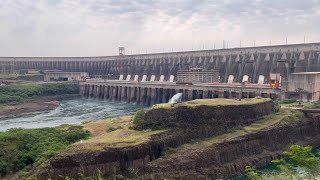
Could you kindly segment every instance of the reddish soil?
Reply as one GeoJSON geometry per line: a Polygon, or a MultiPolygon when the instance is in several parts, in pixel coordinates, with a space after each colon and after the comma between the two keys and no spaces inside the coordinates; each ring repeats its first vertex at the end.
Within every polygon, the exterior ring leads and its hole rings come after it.
{"type": "Polygon", "coordinates": [[[13,104],[6,104],[6,105],[2,107],[0,105],[0,118],[11,117],[18,116],[27,113],[43,111],[47,111],[52,110],[58,107],[59,105],[59,101],[57,101],[55,97],[38,97],[36,98],[29,99],[22,101],[24,102],[13,104]]]}

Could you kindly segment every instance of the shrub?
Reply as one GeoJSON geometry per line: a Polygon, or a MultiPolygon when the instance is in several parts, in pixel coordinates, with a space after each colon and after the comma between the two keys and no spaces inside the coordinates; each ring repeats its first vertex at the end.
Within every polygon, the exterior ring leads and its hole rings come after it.
{"type": "Polygon", "coordinates": [[[246,169],[246,176],[250,179],[315,179],[319,174],[320,158],[315,155],[312,150],[312,146],[302,146],[295,144],[290,146],[290,150],[283,153],[289,158],[287,159],[280,159],[271,161],[276,165],[278,171],[272,172],[274,173],[270,173],[263,171],[258,171],[254,168],[247,166],[246,169]],[[301,172],[297,172],[297,169],[304,170],[307,172],[302,176],[301,172]]]}
{"type": "Polygon", "coordinates": [[[281,108],[281,106],[279,102],[280,101],[275,100],[277,101],[274,101],[274,112],[279,112],[281,108]]]}
{"type": "Polygon", "coordinates": [[[139,110],[141,111],[138,111],[135,115],[133,119],[133,124],[135,127],[139,127],[143,125],[145,113],[144,110],[139,110]]]}
{"type": "Polygon", "coordinates": [[[305,105],[305,108],[312,109],[320,109],[320,100],[313,102],[309,104],[305,105]]]}
{"type": "Polygon", "coordinates": [[[279,103],[284,104],[289,104],[297,102],[297,100],[295,99],[287,99],[283,100],[279,103]]]}
{"type": "Polygon", "coordinates": [[[107,133],[112,132],[118,130],[118,129],[122,129],[122,127],[120,126],[116,127],[111,127],[106,130],[106,132],[109,132],[107,133]]]}

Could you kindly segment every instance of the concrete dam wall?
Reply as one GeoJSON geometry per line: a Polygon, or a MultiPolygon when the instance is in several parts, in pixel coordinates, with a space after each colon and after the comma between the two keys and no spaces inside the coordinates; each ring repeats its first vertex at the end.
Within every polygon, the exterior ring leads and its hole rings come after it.
{"type": "Polygon", "coordinates": [[[253,47],[196,51],[194,51],[135,55],[115,56],[87,57],[0,57],[0,69],[2,73],[8,72],[13,69],[16,70],[28,69],[49,70],[76,71],[87,72],[91,75],[104,75],[108,74],[118,79],[121,74],[126,78],[128,74],[133,76],[138,75],[141,79],[145,74],[148,82],[153,75],[158,78],[163,75],[167,81],[172,74],[175,78],[178,70],[183,70],[192,67],[198,67],[207,70],[215,70],[219,71],[220,78],[220,82],[227,82],[230,75],[234,76],[234,82],[241,82],[244,76],[248,77],[248,81],[252,83],[257,83],[259,76],[265,76],[264,81],[268,82],[269,73],[274,72],[279,72],[284,79],[287,79],[289,73],[309,71],[320,71],[320,43],[313,43],[309,44],[301,44],[273,46],[253,47]]]}
{"type": "Polygon", "coordinates": [[[147,106],[160,103],[167,103],[171,97],[177,93],[183,93],[182,101],[197,99],[216,98],[253,98],[258,96],[266,98],[276,99],[280,91],[276,89],[272,89],[268,87],[258,87],[260,86],[247,87],[243,89],[239,86],[207,86],[195,85],[191,86],[171,84],[158,83],[144,83],[126,82],[122,83],[116,82],[110,82],[106,83],[102,82],[84,82],[80,84],[80,96],[88,98],[94,98],[103,100],[107,100],[117,102],[122,102],[133,103],[147,106]]]}

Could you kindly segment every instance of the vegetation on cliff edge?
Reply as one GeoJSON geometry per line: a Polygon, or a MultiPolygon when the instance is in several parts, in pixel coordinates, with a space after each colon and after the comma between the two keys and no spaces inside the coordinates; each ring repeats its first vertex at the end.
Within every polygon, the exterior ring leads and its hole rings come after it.
{"type": "Polygon", "coordinates": [[[313,151],[311,146],[302,146],[297,144],[291,145],[291,146],[289,151],[285,151],[283,154],[289,158],[286,160],[282,159],[271,161],[276,165],[276,169],[272,171],[268,171],[264,172],[256,170],[254,167],[246,167],[246,175],[248,179],[257,180],[277,179],[281,180],[302,179],[316,179],[320,172],[320,158],[316,156],[316,155],[313,151]]]}
{"type": "MultiPolygon", "coordinates": [[[[236,105],[255,104],[264,102],[271,101],[271,99],[265,98],[249,98],[243,99],[240,101],[236,99],[215,98],[214,98],[212,99],[197,99],[189,101],[179,103],[174,105],[173,107],[176,108],[174,107],[186,106],[191,107],[203,105],[210,106],[221,106],[236,105]]],[[[172,104],[165,103],[163,104],[156,104],[151,107],[153,108],[172,108],[172,104]]]]}
{"type": "Polygon", "coordinates": [[[42,163],[49,158],[55,155],[67,146],[82,139],[86,139],[89,135],[89,131],[84,131],[82,126],[61,125],[61,126],[54,128],[25,129],[12,129],[4,132],[0,132],[0,178],[5,175],[12,174],[28,167],[30,168],[33,165],[38,165],[42,163]]]}

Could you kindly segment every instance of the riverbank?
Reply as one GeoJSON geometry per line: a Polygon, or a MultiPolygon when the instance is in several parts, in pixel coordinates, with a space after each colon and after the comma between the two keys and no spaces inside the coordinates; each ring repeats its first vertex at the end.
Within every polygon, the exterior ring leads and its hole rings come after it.
{"type": "Polygon", "coordinates": [[[24,115],[36,112],[43,112],[53,110],[59,106],[62,99],[68,99],[81,97],[79,95],[75,94],[73,95],[68,95],[50,96],[40,97],[28,98],[24,100],[21,102],[17,102],[2,104],[0,104],[0,119],[4,119],[8,118],[24,116],[24,115]]]}
{"type": "Polygon", "coordinates": [[[79,88],[76,84],[58,83],[32,83],[28,82],[28,83],[17,84],[13,84],[0,86],[0,119],[20,116],[27,113],[46,111],[52,110],[59,106],[59,100],[74,96],[79,94],[79,88]]]}

